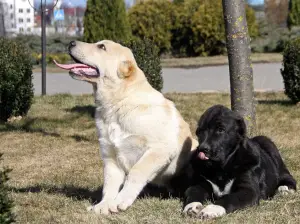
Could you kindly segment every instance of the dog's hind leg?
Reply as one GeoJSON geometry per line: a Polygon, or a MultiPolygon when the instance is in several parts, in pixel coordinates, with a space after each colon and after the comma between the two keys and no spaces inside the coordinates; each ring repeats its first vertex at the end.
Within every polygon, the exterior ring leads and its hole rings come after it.
{"type": "Polygon", "coordinates": [[[278,190],[279,193],[285,195],[292,193],[294,193],[296,190],[296,180],[288,173],[286,173],[280,177],[279,185],[278,190]]]}
{"type": "Polygon", "coordinates": [[[296,181],[290,173],[283,161],[281,157],[278,160],[280,173],[278,187],[278,192],[285,195],[289,193],[291,193],[295,192],[297,187],[296,185],[296,181]]]}

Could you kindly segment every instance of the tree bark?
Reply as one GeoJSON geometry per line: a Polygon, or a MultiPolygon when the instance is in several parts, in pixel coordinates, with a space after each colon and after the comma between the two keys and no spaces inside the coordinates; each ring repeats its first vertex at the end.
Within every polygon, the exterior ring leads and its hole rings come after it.
{"type": "Polygon", "coordinates": [[[227,47],[229,63],[231,98],[231,104],[232,110],[240,114],[245,120],[247,127],[248,135],[252,136],[254,134],[256,125],[255,116],[254,94],[253,85],[253,72],[251,59],[250,36],[249,38],[245,9],[245,0],[222,0],[223,6],[223,12],[225,24],[226,38],[227,47]]]}

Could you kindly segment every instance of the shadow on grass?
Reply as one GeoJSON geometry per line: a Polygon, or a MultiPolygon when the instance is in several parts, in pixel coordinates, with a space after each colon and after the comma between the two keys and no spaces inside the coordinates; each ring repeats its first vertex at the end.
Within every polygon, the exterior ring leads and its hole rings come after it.
{"type": "Polygon", "coordinates": [[[94,191],[89,190],[89,189],[72,186],[68,186],[68,185],[61,187],[52,186],[44,185],[36,185],[38,186],[34,186],[23,188],[11,188],[10,190],[17,193],[36,193],[45,192],[49,194],[62,194],[68,197],[74,198],[78,200],[88,200],[94,203],[101,201],[102,195],[102,187],[94,191]]]}
{"type": "Polygon", "coordinates": [[[296,104],[293,104],[293,102],[289,100],[258,100],[258,104],[273,105],[289,106],[293,106],[296,104]]]}
{"type": "Polygon", "coordinates": [[[31,133],[40,133],[46,136],[61,137],[61,135],[57,133],[53,132],[49,132],[41,128],[38,128],[32,127],[37,120],[38,122],[38,119],[34,118],[23,120],[25,121],[20,124],[21,123],[0,123],[1,124],[0,129],[0,133],[2,132],[21,131],[31,133]]]}
{"type": "Polygon", "coordinates": [[[91,105],[86,105],[88,106],[76,106],[70,109],[66,109],[67,112],[70,112],[75,113],[73,112],[83,115],[88,115],[93,118],[95,117],[95,107],[91,105]]]}
{"type": "Polygon", "coordinates": [[[78,142],[85,141],[91,141],[98,142],[98,140],[96,139],[92,139],[85,136],[77,135],[73,135],[69,137],[73,138],[73,139],[78,142]]]}
{"type": "MultiPolygon", "coordinates": [[[[36,193],[45,192],[49,194],[62,194],[66,196],[67,197],[74,198],[77,200],[88,200],[92,203],[90,204],[95,204],[100,202],[102,198],[102,191],[103,187],[102,186],[100,187],[96,190],[92,191],[88,189],[74,186],[70,185],[68,187],[68,185],[61,187],[45,185],[35,185],[37,186],[32,186],[24,188],[10,188],[11,191],[17,193],[36,193]]],[[[180,195],[170,193],[166,188],[162,188],[154,186],[149,185],[144,188],[144,189],[141,193],[138,198],[141,198],[154,197],[162,199],[173,198],[178,198],[179,196],[180,195]]]]}

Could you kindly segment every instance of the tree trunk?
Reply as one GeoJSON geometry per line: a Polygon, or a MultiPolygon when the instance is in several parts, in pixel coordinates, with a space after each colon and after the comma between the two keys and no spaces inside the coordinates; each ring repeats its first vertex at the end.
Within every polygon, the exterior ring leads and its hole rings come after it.
{"type": "Polygon", "coordinates": [[[253,135],[255,131],[255,107],[254,102],[253,79],[253,74],[251,58],[250,37],[249,38],[245,9],[245,0],[222,0],[223,6],[223,12],[225,24],[227,48],[228,53],[230,77],[231,99],[231,104],[232,110],[240,114],[245,120],[247,127],[248,135],[253,135]]]}

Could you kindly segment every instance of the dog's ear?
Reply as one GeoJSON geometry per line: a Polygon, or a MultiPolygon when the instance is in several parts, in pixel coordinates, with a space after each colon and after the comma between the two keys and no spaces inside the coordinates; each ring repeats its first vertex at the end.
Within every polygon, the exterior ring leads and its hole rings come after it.
{"type": "Polygon", "coordinates": [[[119,78],[127,78],[131,76],[135,73],[136,69],[135,65],[132,61],[128,60],[124,61],[122,61],[119,66],[118,69],[117,73],[119,78]]]}
{"type": "Polygon", "coordinates": [[[246,138],[247,134],[247,130],[246,125],[244,119],[240,116],[237,117],[238,133],[239,133],[241,137],[246,138]]]}

